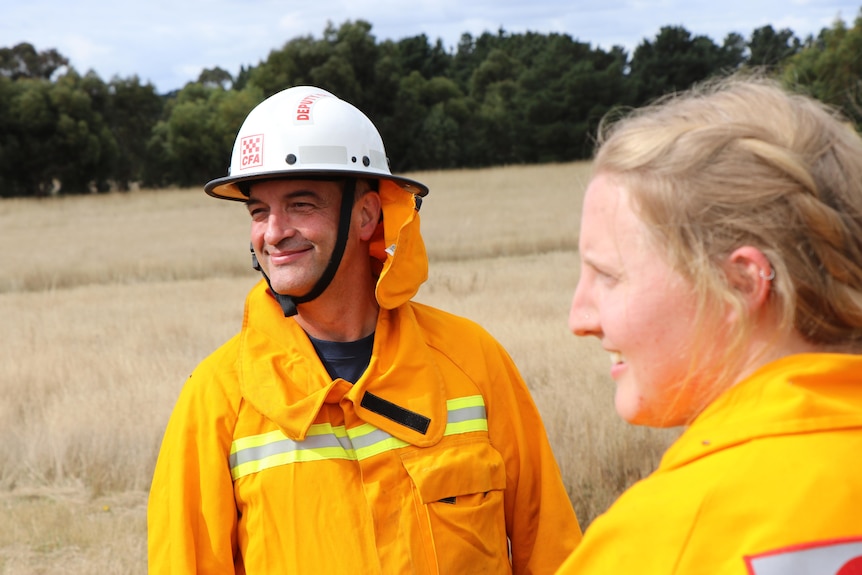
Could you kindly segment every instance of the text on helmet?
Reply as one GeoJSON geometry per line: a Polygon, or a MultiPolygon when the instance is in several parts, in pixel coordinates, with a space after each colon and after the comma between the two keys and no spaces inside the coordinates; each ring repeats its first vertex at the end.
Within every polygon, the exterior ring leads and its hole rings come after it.
{"type": "Polygon", "coordinates": [[[311,109],[314,102],[321,98],[327,97],[329,95],[319,93],[317,94],[311,94],[303,98],[298,104],[296,114],[296,121],[309,121],[311,118],[311,109]]]}

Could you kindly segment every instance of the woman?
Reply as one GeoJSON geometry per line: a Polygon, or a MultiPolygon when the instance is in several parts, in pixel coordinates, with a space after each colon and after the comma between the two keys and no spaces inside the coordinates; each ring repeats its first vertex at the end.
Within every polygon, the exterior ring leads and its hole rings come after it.
{"type": "Polygon", "coordinates": [[[602,129],[592,179],[585,195],[580,239],[581,273],[571,306],[570,327],[577,336],[596,336],[611,356],[617,414],[635,425],[689,426],[664,456],[657,471],[625,492],[587,531],[584,539],[558,573],[718,574],[862,574],[862,141],[850,125],[817,101],[787,92],[765,78],[729,78],[665,100],[602,129]]]}

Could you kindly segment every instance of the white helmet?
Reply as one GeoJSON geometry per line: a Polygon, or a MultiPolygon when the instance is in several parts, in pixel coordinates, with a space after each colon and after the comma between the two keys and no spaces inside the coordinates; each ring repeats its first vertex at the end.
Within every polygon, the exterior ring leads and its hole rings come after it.
{"type": "MultiPolygon", "coordinates": [[[[371,121],[357,108],[322,89],[301,85],[276,93],[257,105],[246,118],[235,140],[228,176],[210,181],[205,186],[206,193],[216,198],[247,201],[250,182],[258,180],[292,178],[296,179],[326,177],[345,180],[336,241],[328,265],[307,294],[280,294],[269,287],[287,317],[297,313],[297,305],[313,300],[326,290],[339,267],[347,240],[356,181],[360,179],[377,180],[384,214],[391,212],[380,224],[383,237],[369,245],[370,255],[383,263],[380,277],[389,276],[378,282],[377,298],[381,305],[393,307],[413,295],[427,275],[427,260],[418,227],[418,208],[429,189],[423,184],[391,174],[381,136],[371,121]],[[394,255],[397,245],[402,256],[396,267],[394,255]],[[376,244],[384,241],[387,248],[377,249],[376,244]]],[[[253,263],[269,284],[269,279],[257,263],[252,249],[253,263]]]]}
{"type": "Polygon", "coordinates": [[[274,94],[256,106],[248,115],[239,131],[234,144],[228,176],[212,180],[205,185],[206,193],[217,198],[244,201],[248,199],[237,184],[251,180],[340,174],[362,178],[390,180],[406,191],[424,197],[428,192],[427,186],[409,179],[393,176],[390,171],[382,139],[372,122],[357,108],[322,89],[308,86],[297,86],[274,94]]]}

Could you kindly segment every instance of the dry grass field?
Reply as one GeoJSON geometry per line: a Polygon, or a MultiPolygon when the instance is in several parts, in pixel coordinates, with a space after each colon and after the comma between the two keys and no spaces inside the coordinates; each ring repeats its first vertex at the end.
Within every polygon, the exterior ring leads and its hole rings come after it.
{"type": "MultiPolygon", "coordinates": [[[[210,199],[200,190],[162,190],[84,197],[0,201],[0,331],[0,512],[0,574],[142,574],[146,572],[146,500],[150,477],[166,421],[182,384],[193,366],[239,329],[245,293],[259,278],[249,267],[247,214],[240,204],[210,199]]],[[[594,341],[577,339],[567,331],[568,304],[578,276],[577,240],[581,198],[589,171],[587,163],[410,174],[432,188],[422,208],[422,227],[431,261],[430,278],[416,298],[480,322],[505,345],[520,368],[541,411],[575,508],[585,526],[626,487],[650,471],[676,432],[634,428],[619,421],[614,412],[607,357],[594,341]]]]}

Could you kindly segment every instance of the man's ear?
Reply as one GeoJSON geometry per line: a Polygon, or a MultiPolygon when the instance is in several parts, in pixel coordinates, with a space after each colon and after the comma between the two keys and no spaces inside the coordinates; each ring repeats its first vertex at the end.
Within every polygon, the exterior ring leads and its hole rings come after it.
{"type": "Polygon", "coordinates": [[[378,192],[372,191],[368,191],[361,196],[358,200],[358,212],[360,227],[359,233],[361,240],[368,241],[372,236],[380,220],[381,210],[381,200],[378,192]]]}
{"type": "Polygon", "coordinates": [[[755,312],[764,306],[771,290],[775,272],[766,256],[757,248],[750,246],[742,246],[731,253],[726,260],[724,266],[730,287],[740,294],[750,312],[755,312]]]}

